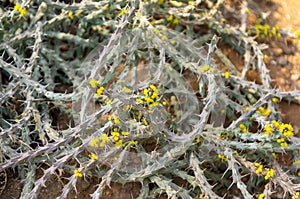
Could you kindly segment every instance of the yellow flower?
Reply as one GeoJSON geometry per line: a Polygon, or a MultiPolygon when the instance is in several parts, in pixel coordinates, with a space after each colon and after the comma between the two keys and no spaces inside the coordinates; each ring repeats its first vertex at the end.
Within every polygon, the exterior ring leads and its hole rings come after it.
{"type": "Polygon", "coordinates": [[[268,55],[264,54],[263,59],[265,63],[268,59],[268,55]]]}
{"type": "Polygon", "coordinates": [[[225,77],[225,79],[229,79],[230,75],[230,74],[227,70],[224,75],[225,77]]]}
{"type": "Polygon", "coordinates": [[[299,199],[300,197],[300,192],[296,192],[296,194],[290,199],[299,199]]]}
{"type": "Polygon", "coordinates": [[[173,15],[170,15],[167,19],[167,21],[172,21],[173,19],[173,15]]]}
{"type": "Polygon", "coordinates": [[[20,15],[21,17],[25,17],[27,14],[28,13],[27,10],[20,8],[19,12],[20,10],[20,15]]]}
{"type": "Polygon", "coordinates": [[[265,180],[267,180],[275,175],[275,170],[273,169],[268,169],[267,172],[267,173],[265,177],[264,176],[265,180]]]}
{"type": "Polygon", "coordinates": [[[14,7],[14,11],[16,12],[20,11],[21,5],[18,3],[16,3],[14,7]]]}
{"type": "Polygon", "coordinates": [[[114,137],[119,137],[120,135],[118,132],[114,131],[110,133],[112,134],[111,135],[114,137]]]}
{"type": "Polygon", "coordinates": [[[256,198],[259,199],[264,199],[265,198],[265,194],[263,193],[262,193],[256,198]]]}
{"type": "Polygon", "coordinates": [[[167,36],[163,35],[161,38],[162,41],[165,41],[167,38],[167,36]]]}
{"type": "Polygon", "coordinates": [[[99,86],[100,82],[100,81],[93,79],[92,78],[89,82],[89,84],[90,84],[92,88],[96,88],[98,84],[99,86]]]}
{"type": "Polygon", "coordinates": [[[137,145],[138,143],[138,141],[136,141],[130,140],[129,143],[131,145],[137,145]]]}
{"type": "Polygon", "coordinates": [[[228,161],[228,156],[223,156],[225,155],[218,154],[218,158],[222,160],[223,161],[228,161]]]}
{"type": "Polygon", "coordinates": [[[267,124],[265,128],[265,132],[262,133],[264,134],[268,134],[272,135],[273,131],[273,130],[270,124],[267,124]]]}
{"type": "Polygon", "coordinates": [[[298,160],[297,160],[292,164],[300,164],[300,159],[298,160]]]}
{"type": "Polygon", "coordinates": [[[256,111],[259,116],[266,116],[266,117],[270,115],[271,114],[271,110],[269,109],[266,110],[262,107],[258,107],[260,108],[256,111]]]}
{"type": "Polygon", "coordinates": [[[107,135],[108,134],[103,133],[105,134],[101,134],[100,139],[101,137],[101,141],[106,143],[107,141],[108,143],[110,139],[109,138],[107,135]]]}
{"type": "Polygon", "coordinates": [[[145,100],[147,103],[151,103],[155,101],[149,97],[146,97],[145,100]]]}
{"type": "Polygon", "coordinates": [[[158,99],[159,97],[158,92],[155,91],[155,93],[154,91],[151,97],[153,99],[158,99]]]}
{"type": "Polygon", "coordinates": [[[247,127],[245,126],[246,125],[241,123],[239,126],[243,133],[247,132],[247,127]]]}
{"type": "Polygon", "coordinates": [[[158,35],[160,32],[159,30],[155,28],[156,29],[153,29],[154,34],[158,35]]]}
{"type": "Polygon", "coordinates": [[[165,102],[164,100],[162,103],[163,106],[166,106],[167,104],[166,100],[165,102]]]}
{"type": "Polygon", "coordinates": [[[115,116],[113,121],[115,125],[116,123],[116,125],[120,124],[120,119],[119,121],[118,117],[115,116]]]}
{"type": "Polygon", "coordinates": [[[89,155],[92,160],[98,160],[98,156],[96,154],[92,153],[89,155]]]}
{"type": "Polygon", "coordinates": [[[285,142],[283,142],[279,144],[281,145],[279,146],[283,147],[287,147],[289,145],[285,142]]]}
{"type": "Polygon", "coordinates": [[[124,130],[121,134],[124,136],[128,136],[129,134],[129,132],[124,132],[124,130]]]}
{"type": "Polygon", "coordinates": [[[146,87],[143,91],[144,94],[147,98],[149,95],[149,91],[146,87]]]}
{"type": "Polygon", "coordinates": [[[162,5],[164,2],[164,0],[160,0],[156,3],[159,5],[162,5]]]}
{"type": "Polygon", "coordinates": [[[77,177],[82,177],[84,175],[76,169],[75,168],[74,173],[77,177]]]}
{"type": "Polygon", "coordinates": [[[259,174],[263,172],[263,165],[259,163],[255,162],[257,163],[254,163],[254,164],[257,168],[255,172],[257,173],[255,174],[259,174]]]}
{"type": "Polygon", "coordinates": [[[72,11],[71,10],[68,14],[68,15],[70,19],[74,19],[74,15],[72,11]]]}
{"type": "Polygon", "coordinates": [[[296,36],[294,37],[300,37],[300,31],[296,31],[294,35],[296,36]]]}
{"type": "Polygon", "coordinates": [[[177,18],[176,17],[173,21],[174,26],[175,25],[179,23],[179,19],[177,18]]]}
{"type": "Polygon", "coordinates": [[[126,9],[122,10],[118,15],[118,17],[120,17],[124,14],[127,14],[128,12],[128,10],[126,9]]]}
{"type": "Polygon", "coordinates": [[[273,97],[272,100],[272,102],[277,103],[278,103],[279,99],[275,97],[273,97]]]}
{"type": "Polygon", "coordinates": [[[279,129],[280,127],[280,123],[275,120],[272,120],[272,123],[275,128],[279,129]]]}
{"type": "Polygon", "coordinates": [[[174,45],[175,43],[176,45],[176,41],[174,40],[170,40],[170,44],[174,45]]]}
{"type": "Polygon", "coordinates": [[[208,65],[206,65],[202,67],[201,70],[203,72],[205,72],[209,70],[210,68],[210,66],[208,65]]]}
{"type": "Polygon", "coordinates": [[[123,141],[121,140],[119,140],[115,142],[115,146],[117,147],[122,146],[123,141]]]}
{"type": "Polygon", "coordinates": [[[155,107],[159,105],[159,103],[158,102],[154,102],[150,104],[151,109],[153,107],[155,107]]]}
{"type": "Polygon", "coordinates": [[[108,105],[112,103],[112,100],[108,100],[107,99],[106,104],[108,104],[108,105]]]}
{"type": "Polygon", "coordinates": [[[284,124],[284,123],[280,125],[279,129],[280,133],[282,133],[285,135],[283,136],[289,137],[293,136],[293,132],[294,130],[292,126],[293,125],[288,124],[284,124]]]}
{"type": "Polygon", "coordinates": [[[137,103],[143,104],[143,100],[138,98],[136,100],[137,103]]]}
{"type": "Polygon", "coordinates": [[[99,142],[99,138],[95,137],[97,138],[93,138],[90,143],[90,146],[95,147],[99,146],[96,144],[99,142]]]}
{"type": "Polygon", "coordinates": [[[194,1],[188,1],[188,5],[193,5],[194,1]]]}
{"type": "Polygon", "coordinates": [[[123,90],[125,93],[130,93],[131,91],[131,89],[130,89],[125,86],[124,85],[123,90]]]}
{"type": "Polygon", "coordinates": [[[96,90],[96,92],[97,96],[101,96],[103,94],[104,88],[102,85],[101,87],[96,90]]]}
{"type": "Polygon", "coordinates": [[[155,85],[151,84],[150,85],[149,87],[154,91],[157,91],[157,87],[155,85]]]}
{"type": "Polygon", "coordinates": [[[146,127],[147,125],[148,127],[148,121],[147,123],[146,119],[143,118],[142,121],[146,127]]]}

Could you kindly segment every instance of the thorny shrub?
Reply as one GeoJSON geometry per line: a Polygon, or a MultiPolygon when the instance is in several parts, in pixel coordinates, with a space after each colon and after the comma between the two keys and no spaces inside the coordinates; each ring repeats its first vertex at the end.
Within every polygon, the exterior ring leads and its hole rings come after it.
{"type": "Polygon", "coordinates": [[[163,193],[170,198],[268,198],[299,197],[300,185],[299,138],[295,137],[295,131],[292,125],[282,122],[278,106],[280,100],[299,102],[300,91],[285,92],[272,88],[269,73],[264,62],[263,39],[291,37],[297,42],[300,34],[282,30],[278,27],[271,27],[264,21],[259,21],[255,24],[247,24],[247,16],[252,12],[259,14],[257,10],[252,10],[254,2],[243,0],[238,14],[240,26],[232,25],[223,17],[223,0],[189,1],[150,0],[146,1],[83,1],[75,2],[27,0],[2,2],[0,9],[0,49],[1,53],[0,66],[0,104],[0,159],[2,172],[14,167],[24,182],[20,198],[37,198],[40,190],[53,173],[62,170],[70,176],[61,193],[61,198],[65,198],[82,178],[96,177],[102,178],[91,198],[100,198],[104,188],[112,182],[140,182],[142,187],[138,198],[154,198],[163,193]],[[245,64],[243,71],[239,71],[217,46],[220,38],[240,54],[245,64]],[[250,69],[258,70],[263,85],[247,81],[245,74],[250,69]],[[291,156],[294,164],[284,165],[279,159],[285,155],[291,156]],[[67,126],[61,127],[58,114],[63,114],[70,122],[67,126]],[[44,170],[42,177],[37,178],[36,172],[42,166],[44,170]],[[185,183],[176,185],[175,177],[182,179],[185,183]]]}

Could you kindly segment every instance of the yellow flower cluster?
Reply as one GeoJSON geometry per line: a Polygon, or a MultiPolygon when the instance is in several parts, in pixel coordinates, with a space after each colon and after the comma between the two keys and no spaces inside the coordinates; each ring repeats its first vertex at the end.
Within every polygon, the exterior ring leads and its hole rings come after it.
{"type": "Polygon", "coordinates": [[[260,108],[256,111],[259,116],[263,116],[267,117],[271,114],[271,110],[269,109],[265,109],[262,107],[258,107],[260,108]]]}
{"type": "Polygon", "coordinates": [[[175,25],[179,23],[179,19],[177,18],[172,15],[170,15],[167,19],[168,22],[170,22],[175,25]]]}
{"type": "Polygon", "coordinates": [[[254,163],[254,164],[257,168],[255,172],[257,173],[255,174],[261,174],[263,171],[263,165],[259,163],[255,162],[257,163],[254,163]]]}
{"type": "Polygon", "coordinates": [[[273,97],[272,100],[272,102],[277,103],[278,103],[279,99],[275,97],[273,97]]]}
{"type": "Polygon", "coordinates": [[[230,75],[230,72],[226,71],[224,74],[225,79],[229,79],[230,75]]]}
{"type": "Polygon", "coordinates": [[[119,118],[115,115],[113,117],[109,116],[108,119],[110,121],[114,121],[112,122],[116,125],[119,125],[120,123],[120,122],[119,118]]]}
{"type": "Polygon", "coordinates": [[[287,143],[285,140],[286,139],[282,137],[277,139],[277,143],[279,143],[281,147],[287,147],[288,144],[287,143]]]}
{"type": "Polygon", "coordinates": [[[102,85],[101,87],[99,87],[96,91],[97,96],[101,96],[103,94],[104,88],[102,85]]]}
{"type": "MultiPolygon", "coordinates": [[[[263,25],[257,22],[255,26],[255,31],[257,36],[261,37],[262,39],[266,37],[270,37],[268,38],[274,37],[272,36],[279,38],[277,39],[281,38],[281,35],[279,31],[280,30],[279,26],[276,26],[272,28],[267,24],[265,24],[263,25]]],[[[249,36],[251,34],[251,30],[249,30],[248,32],[249,36]]]]}
{"type": "Polygon", "coordinates": [[[128,10],[126,9],[122,10],[118,15],[118,17],[120,17],[124,14],[127,14],[128,12],[128,10]]]}
{"type": "Polygon", "coordinates": [[[300,37],[300,31],[296,31],[294,34],[295,37],[298,38],[300,37]]]}
{"type": "Polygon", "coordinates": [[[96,93],[97,96],[101,96],[103,94],[104,88],[103,86],[98,86],[102,83],[98,80],[92,79],[89,81],[90,86],[95,89],[96,88],[97,88],[96,93]]]}
{"type": "Polygon", "coordinates": [[[289,124],[283,124],[285,123],[281,124],[279,130],[281,134],[282,132],[284,136],[289,137],[293,136],[294,133],[292,132],[294,131],[293,127],[289,124]]]}
{"type": "Polygon", "coordinates": [[[273,169],[267,169],[267,173],[265,177],[264,176],[265,180],[267,180],[275,175],[275,170],[273,169]]]}
{"type": "Polygon", "coordinates": [[[137,98],[136,101],[137,103],[144,104],[145,101],[149,106],[151,109],[151,107],[155,107],[159,105],[159,95],[157,89],[155,85],[151,84],[148,88],[143,89],[143,97],[141,98],[137,98]]]}
{"type": "Polygon", "coordinates": [[[223,156],[225,155],[218,154],[218,158],[222,160],[223,161],[228,161],[228,156],[223,156]]]}
{"type": "Polygon", "coordinates": [[[158,0],[157,4],[159,5],[163,5],[165,0],[158,0]]]}
{"type": "Polygon", "coordinates": [[[129,87],[124,86],[123,89],[124,92],[127,93],[131,93],[132,92],[131,89],[127,88],[129,87]]]}
{"type": "Polygon", "coordinates": [[[247,132],[247,128],[245,124],[241,123],[239,126],[239,127],[243,133],[246,133],[247,132]]]}
{"type": "Polygon", "coordinates": [[[290,137],[294,135],[294,130],[292,126],[293,125],[282,123],[281,123],[275,120],[272,120],[272,122],[267,124],[266,123],[265,130],[261,133],[264,134],[273,135],[273,134],[275,131],[280,133],[283,135],[280,135],[285,137],[279,137],[277,140],[277,143],[279,143],[281,147],[286,147],[288,145],[285,138],[286,137],[290,137]]]}
{"type": "Polygon", "coordinates": [[[272,135],[273,133],[273,129],[271,125],[272,124],[267,124],[265,128],[265,131],[261,133],[266,134],[272,135]]]}
{"type": "Polygon", "coordinates": [[[106,143],[107,143],[111,140],[110,139],[107,135],[108,134],[103,133],[100,137],[93,138],[90,143],[90,146],[95,147],[104,147],[106,143]]]}
{"type": "Polygon", "coordinates": [[[89,155],[92,160],[98,160],[98,156],[96,154],[92,153],[89,155]]]}
{"type": "Polygon", "coordinates": [[[92,88],[96,88],[99,84],[100,85],[101,82],[99,80],[91,79],[89,82],[89,83],[92,88]]]}
{"type": "Polygon", "coordinates": [[[129,143],[131,145],[137,145],[138,143],[138,141],[136,141],[130,140],[129,143]]]}
{"type": "Polygon", "coordinates": [[[265,198],[265,194],[263,193],[262,193],[256,198],[259,199],[264,199],[265,198]]]}
{"type": "Polygon", "coordinates": [[[83,175],[79,170],[75,169],[74,172],[74,174],[78,177],[82,177],[83,175]]]}
{"type": "Polygon", "coordinates": [[[292,197],[291,199],[299,199],[300,197],[300,192],[295,192],[297,193],[293,196],[292,197]]]}
{"type": "MultiPolygon", "coordinates": [[[[264,178],[266,179],[264,180],[268,180],[269,179],[275,175],[275,170],[273,169],[266,169],[267,172],[264,178]]],[[[260,163],[257,162],[253,164],[257,167],[257,168],[255,172],[257,174],[262,174],[264,169],[263,165],[260,163]]]]}
{"type": "Polygon", "coordinates": [[[201,67],[201,71],[204,72],[205,72],[209,71],[213,73],[214,72],[214,68],[213,67],[208,65],[205,65],[201,67]]]}
{"type": "Polygon", "coordinates": [[[25,17],[28,13],[28,11],[24,9],[23,9],[19,3],[16,3],[14,7],[14,11],[17,12],[19,12],[21,17],[25,17]]]}

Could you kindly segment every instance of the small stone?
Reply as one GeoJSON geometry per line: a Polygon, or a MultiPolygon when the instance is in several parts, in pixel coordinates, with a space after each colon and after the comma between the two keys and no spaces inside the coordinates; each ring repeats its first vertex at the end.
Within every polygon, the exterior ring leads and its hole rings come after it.
{"type": "Polygon", "coordinates": [[[276,77],[276,82],[278,82],[278,84],[282,86],[283,85],[285,85],[285,79],[281,77],[277,78],[276,77]]]}
{"type": "Polygon", "coordinates": [[[278,63],[282,66],[284,66],[288,64],[288,61],[284,58],[286,57],[281,56],[280,58],[279,56],[278,63]]]}
{"type": "Polygon", "coordinates": [[[299,75],[297,74],[292,74],[291,76],[291,80],[296,81],[299,79],[299,75]]]}
{"type": "Polygon", "coordinates": [[[280,48],[274,48],[273,51],[275,56],[280,56],[283,52],[284,51],[280,48]]]}
{"type": "Polygon", "coordinates": [[[284,46],[283,48],[283,52],[288,55],[293,54],[295,52],[295,48],[292,46],[284,46]]]}
{"type": "Polygon", "coordinates": [[[282,74],[286,74],[287,73],[287,69],[285,68],[281,68],[280,71],[282,74]]]}

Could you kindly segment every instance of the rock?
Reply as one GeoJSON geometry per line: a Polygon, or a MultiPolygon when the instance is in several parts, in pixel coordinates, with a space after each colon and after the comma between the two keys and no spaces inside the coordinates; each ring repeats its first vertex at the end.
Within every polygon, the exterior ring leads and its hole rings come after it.
{"type": "Polygon", "coordinates": [[[286,82],[284,78],[280,77],[278,78],[276,78],[276,82],[281,86],[283,86],[286,82]]]}
{"type": "Polygon", "coordinates": [[[299,75],[297,74],[292,74],[291,76],[291,80],[296,81],[299,79],[299,75]]]}
{"type": "Polygon", "coordinates": [[[289,63],[288,62],[285,57],[281,56],[278,58],[278,62],[281,66],[285,66],[289,63]]]}
{"type": "Polygon", "coordinates": [[[280,71],[282,74],[286,74],[287,73],[287,69],[285,68],[281,68],[280,71]]]}
{"type": "Polygon", "coordinates": [[[284,51],[280,48],[274,48],[273,51],[275,56],[280,56],[283,52],[284,51]]]}
{"type": "Polygon", "coordinates": [[[288,55],[293,54],[295,52],[295,48],[292,46],[283,46],[283,52],[288,55]]]}

